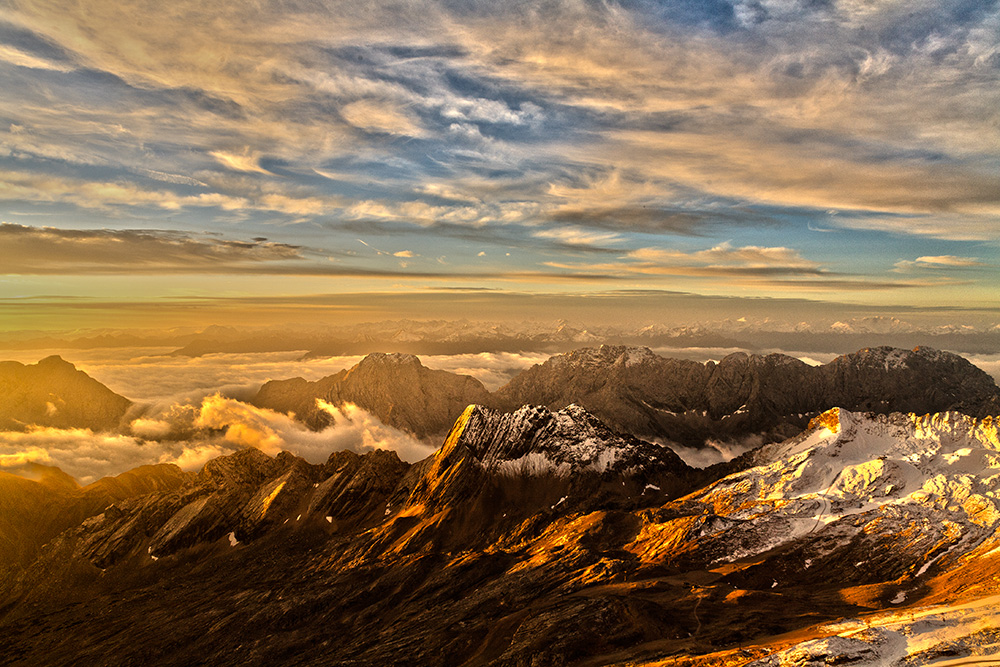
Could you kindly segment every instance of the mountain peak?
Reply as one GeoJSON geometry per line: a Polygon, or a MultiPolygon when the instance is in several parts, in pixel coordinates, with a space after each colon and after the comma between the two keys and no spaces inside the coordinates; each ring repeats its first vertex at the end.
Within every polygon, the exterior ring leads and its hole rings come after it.
{"type": "Polygon", "coordinates": [[[36,365],[40,368],[46,368],[50,369],[61,368],[76,370],[75,365],[65,360],[60,355],[52,355],[38,361],[36,365]]]}
{"type": "Polygon", "coordinates": [[[402,353],[385,353],[377,352],[368,354],[359,364],[361,366],[379,364],[391,364],[405,366],[422,366],[418,357],[412,354],[402,353]]]}
{"type": "Polygon", "coordinates": [[[45,358],[32,365],[24,365],[17,362],[0,362],[0,427],[15,430],[22,430],[31,425],[64,428],[76,427],[96,430],[108,430],[118,427],[131,404],[129,400],[119,395],[57,355],[45,358]]]}

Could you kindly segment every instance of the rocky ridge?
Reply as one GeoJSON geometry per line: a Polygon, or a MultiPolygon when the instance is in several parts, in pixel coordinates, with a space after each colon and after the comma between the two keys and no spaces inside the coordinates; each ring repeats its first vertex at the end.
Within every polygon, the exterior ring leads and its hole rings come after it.
{"type": "Polygon", "coordinates": [[[907,350],[886,347],[868,348],[838,358],[823,366],[812,366],[783,354],[753,355],[733,353],[714,364],[661,357],[644,348],[602,346],[557,356],[520,374],[493,395],[491,404],[507,411],[527,401],[557,409],[574,402],[582,406],[614,428],[643,437],[655,437],[690,446],[702,445],[707,438],[733,440],[756,434],[766,442],[793,436],[805,428],[811,418],[832,406],[883,413],[898,411],[924,413],[958,410],[980,417],[1000,410],[1000,391],[991,377],[960,356],[923,347],[907,350]]]}
{"type": "Polygon", "coordinates": [[[317,430],[331,423],[329,414],[317,407],[317,398],[337,406],[349,401],[376,415],[385,423],[421,437],[443,435],[468,404],[477,403],[510,413],[525,405],[542,405],[555,411],[577,403],[613,428],[640,437],[702,448],[708,439],[755,444],[778,441],[799,433],[813,417],[832,406],[884,413],[898,411],[924,413],[957,410],[980,416],[1000,411],[1000,391],[991,377],[961,357],[922,346],[909,351],[888,347],[864,349],[815,367],[787,355],[732,353],[715,364],[661,357],[647,348],[604,345],[555,356],[526,370],[491,395],[474,378],[426,369],[413,355],[371,354],[354,368],[311,383],[300,378],[266,383],[253,400],[255,405],[294,414],[317,430]]]}

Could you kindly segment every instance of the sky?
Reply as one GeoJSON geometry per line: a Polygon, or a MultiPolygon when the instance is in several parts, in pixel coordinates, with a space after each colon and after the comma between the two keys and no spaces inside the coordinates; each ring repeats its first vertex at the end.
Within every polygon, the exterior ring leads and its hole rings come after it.
{"type": "Polygon", "coordinates": [[[224,2],[105,0],[0,0],[0,330],[195,325],[325,319],[366,321],[403,312],[407,316],[583,316],[612,319],[682,295],[692,304],[764,300],[793,312],[804,302],[859,305],[876,310],[949,313],[949,317],[1000,316],[1000,3],[994,0],[563,0],[504,3],[456,0],[224,2]]]}

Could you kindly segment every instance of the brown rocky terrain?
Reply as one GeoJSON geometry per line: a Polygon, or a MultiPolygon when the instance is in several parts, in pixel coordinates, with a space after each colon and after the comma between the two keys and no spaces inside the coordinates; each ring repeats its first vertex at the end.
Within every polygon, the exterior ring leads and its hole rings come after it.
{"type": "Polygon", "coordinates": [[[988,651],[986,639],[947,616],[944,643],[925,640],[930,623],[899,631],[888,621],[864,635],[865,619],[925,614],[920,605],[984,600],[1000,591],[1000,505],[987,491],[999,469],[996,421],[952,413],[924,416],[826,412],[798,437],[756,451],[751,466],[711,481],[683,465],[669,451],[608,429],[578,406],[557,413],[530,407],[509,415],[475,407],[465,411],[434,458],[409,466],[388,452],[336,453],[323,465],[311,465],[287,453],[271,458],[253,449],[211,461],[198,475],[177,476],[178,484],[121,499],[88,515],[48,541],[35,561],[4,582],[0,595],[1,665],[51,665],[528,665],[742,664],[776,654],[774,665],[815,663],[793,658],[809,652],[847,664],[850,656],[910,655],[905,633],[922,632],[919,652],[988,651]]]}

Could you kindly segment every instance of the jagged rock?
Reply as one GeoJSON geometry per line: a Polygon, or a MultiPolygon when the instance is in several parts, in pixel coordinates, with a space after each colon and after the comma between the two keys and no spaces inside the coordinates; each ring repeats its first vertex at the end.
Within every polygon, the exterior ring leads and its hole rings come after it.
{"type": "Polygon", "coordinates": [[[282,475],[260,486],[251,498],[241,509],[235,537],[241,540],[251,539],[265,531],[269,526],[277,524],[283,519],[288,519],[294,514],[301,517],[304,508],[300,507],[304,496],[318,478],[318,471],[303,460],[294,460],[282,475]]]}
{"type": "Polygon", "coordinates": [[[265,480],[274,476],[281,467],[280,462],[255,448],[247,448],[230,455],[221,457],[208,461],[198,475],[201,481],[221,487],[231,487],[235,488],[258,485],[265,480]]]}
{"type": "Polygon", "coordinates": [[[82,488],[82,493],[96,502],[107,504],[133,497],[160,492],[169,492],[193,481],[194,475],[183,471],[175,464],[157,464],[155,465],[145,465],[115,476],[102,478],[82,488]]]}
{"type": "Polygon", "coordinates": [[[129,400],[115,393],[58,356],[50,356],[33,365],[25,365],[12,361],[0,362],[0,428],[7,430],[22,430],[30,425],[63,428],[87,428],[97,431],[118,428],[131,404],[129,400]]]}
{"type": "Polygon", "coordinates": [[[502,413],[478,406],[469,406],[459,419],[407,500],[403,515],[418,513],[428,516],[445,511],[453,516],[450,540],[471,539],[473,543],[492,532],[492,523],[502,518],[523,519],[540,511],[580,511],[594,507],[633,507],[660,501],[685,489],[691,469],[667,448],[614,432],[577,405],[554,413],[538,406],[527,406],[513,413],[502,413]]]}

